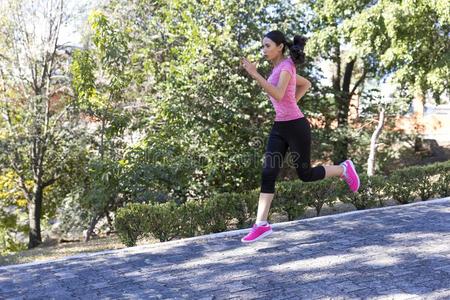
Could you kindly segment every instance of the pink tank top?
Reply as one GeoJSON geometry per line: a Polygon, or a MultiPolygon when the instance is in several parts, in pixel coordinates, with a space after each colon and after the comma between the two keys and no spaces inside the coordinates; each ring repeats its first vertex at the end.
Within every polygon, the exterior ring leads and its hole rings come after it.
{"type": "Polygon", "coordinates": [[[273,68],[272,72],[267,81],[274,86],[277,86],[280,77],[281,71],[287,71],[291,76],[284,95],[282,99],[278,101],[269,95],[269,97],[274,107],[276,114],[275,121],[287,121],[296,119],[304,117],[304,116],[297,104],[295,97],[296,85],[296,69],[294,64],[291,58],[287,58],[281,62],[273,68]]]}

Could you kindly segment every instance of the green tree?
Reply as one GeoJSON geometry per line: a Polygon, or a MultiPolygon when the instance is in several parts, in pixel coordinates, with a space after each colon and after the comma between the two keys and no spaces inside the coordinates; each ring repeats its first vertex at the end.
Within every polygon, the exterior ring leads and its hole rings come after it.
{"type": "Polygon", "coordinates": [[[79,111],[98,124],[95,130],[94,137],[99,136],[99,139],[94,139],[94,147],[87,178],[88,184],[84,187],[83,208],[90,211],[91,219],[86,237],[86,242],[90,237],[96,224],[103,217],[109,218],[109,212],[114,211],[116,206],[120,201],[119,193],[120,189],[119,180],[121,169],[120,160],[126,145],[122,138],[131,118],[130,113],[124,108],[128,100],[126,93],[133,77],[128,66],[131,60],[128,44],[130,39],[129,29],[121,30],[101,12],[95,11],[90,14],[89,22],[91,26],[93,47],[90,49],[75,51],[71,68],[73,79],[72,84],[75,92],[76,104],[79,111]]]}
{"type": "Polygon", "coordinates": [[[314,1],[305,0],[307,1],[299,1],[306,9],[310,11],[310,21],[308,24],[308,29],[312,34],[306,49],[309,55],[331,61],[334,65],[331,85],[334,96],[334,105],[336,109],[335,118],[337,121],[337,128],[334,132],[336,136],[335,141],[333,157],[334,164],[339,163],[346,159],[350,142],[348,127],[348,118],[351,99],[361,87],[368,74],[374,70],[365,58],[345,49],[347,39],[342,29],[343,22],[355,14],[359,13],[371,5],[371,1],[363,0],[341,1],[330,1],[326,0],[314,1]]]}
{"type": "Polygon", "coordinates": [[[450,27],[450,12],[447,1],[440,0],[434,1],[378,1],[372,6],[346,20],[343,27],[352,44],[362,57],[370,56],[376,67],[378,77],[391,76],[393,82],[398,84],[412,97],[416,97],[424,105],[424,96],[428,93],[433,95],[437,103],[441,103],[440,96],[444,93],[448,93],[450,73],[450,45],[449,41],[450,27]]]}
{"type": "Polygon", "coordinates": [[[273,118],[273,111],[268,99],[255,84],[251,82],[239,68],[239,58],[246,55],[254,60],[261,60],[261,70],[267,75],[269,68],[267,62],[263,62],[259,52],[263,34],[270,29],[278,28],[290,33],[303,34],[304,26],[297,26],[300,13],[289,4],[275,1],[246,1],[244,6],[241,1],[200,1],[142,1],[123,9],[123,1],[113,1],[110,10],[132,30],[132,48],[137,57],[136,66],[141,75],[147,95],[141,97],[151,109],[152,116],[144,126],[146,139],[133,150],[147,154],[147,161],[135,158],[129,162],[134,165],[137,174],[145,173],[153,177],[145,177],[151,185],[182,201],[192,197],[201,198],[215,191],[240,191],[259,186],[259,176],[266,135],[273,118]],[[154,166],[162,160],[168,163],[157,170],[154,166]],[[167,176],[165,172],[176,176],[167,176]],[[147,170],[155,170],[152,174],[147,170]]]}
{"type": "Polygon", "coordinates": [[[0,82],[1,100],[0,107],[4,126],[0,130],[0,142],[2,161],[6,169],[12,169],[17,177],[18,185],[27,201],[29,220],[29,248],[33,248],[42,242],[41,235],[41,219],[44,205],[51,204],[44,200],[45,191],[66,173],[66,163],[70,156],[76,153],[74,145],[79,137],[76,128],[78,124],[76,117],[70,113],[70,95],[67,78],[61,75],[67,67],[67,58],[63,46],[58,44],[61,25],[67,20],[63,1],[39,1],[31,3],[10,0],[5,3],[0,13],[1,30],[0,35],[0,48],[3,52],[0,61],[0,82]]]}

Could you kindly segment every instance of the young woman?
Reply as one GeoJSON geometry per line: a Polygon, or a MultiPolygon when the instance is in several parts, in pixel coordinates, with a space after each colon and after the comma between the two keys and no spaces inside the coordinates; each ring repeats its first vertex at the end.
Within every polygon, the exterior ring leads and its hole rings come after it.
{"type": "Polygon", "coordinates": [[[311,167],[310,163],[311,131],[309,122],[298,107],[297,102],[307,91],[312,86],[308,80],[296,74],[296,64],[304,63],[305,55],[303,51],[306,41],[305,37],[295,36],[293,43],[287,41],[283,33],[279,31],[271,31],[265,35],[262,42],[264,55],[273,65],[272,73],[267,80],[258,73],[256,65],[243,58],[241,64],[251,77],[256,80],[268,95],[274,107],[276,115],[269,137],[265,153],[256,223],[248,234],[241,241],[247,243],[256,241],[272,233],[272,229],[267,220],[268,214],[275,190],[275,182],[288,147],[289,147],[298,176],[301,180],[306,182],[315,181],[334,176],[339,176],[344,179],[353,192],[357,192],[360,184],[358,176],[351,160],[347,160],[339,165],[311,167]],[[285,52],[289,49],[290,57],[286,57],[285,52]]]}

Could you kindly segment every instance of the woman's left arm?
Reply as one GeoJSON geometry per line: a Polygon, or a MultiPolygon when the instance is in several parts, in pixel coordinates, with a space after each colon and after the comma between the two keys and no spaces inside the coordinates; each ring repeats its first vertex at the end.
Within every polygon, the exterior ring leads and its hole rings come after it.
{"type": "Polygon", "coordinates": [[[283,97],[287,88],[291,75],[286,71],[282,71],[279,79],[278,84],[276,87],[271,84],[262,76],[257,72],[256,65],[251,63],[248,60],[244,59],[242,61],[243,66],[250,76],[255,79],[264,90],[266,92],[271,96],[279,102],[283,97]]]}
{"type": "Polygon", "coordinates": [[[302,98],[311,87],[311,82],[309,81],[305,78],[299,75],[297,75],[296,82],[296,87],[295,98],[297,102],[302,98]]]}

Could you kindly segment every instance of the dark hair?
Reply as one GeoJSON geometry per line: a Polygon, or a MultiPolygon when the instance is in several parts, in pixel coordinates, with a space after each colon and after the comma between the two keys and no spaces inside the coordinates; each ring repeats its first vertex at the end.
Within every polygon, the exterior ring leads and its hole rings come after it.
{"type": "Polygon", "coordinates": [[[271,31],[264,36],[270,39],[278,45],[284,44],[282,52],[284,54],[287,47],[290,51],[290,56],[295,64],[302,64],[305,60],[305,56],[304,49],[306,42],[307,38],[302,36],[296,35],[294,37],[293,42],[289,42],[285,37],[285,35],[281,31],[275,30],[276,31],[271,31]]]}

